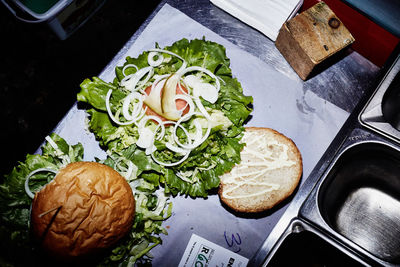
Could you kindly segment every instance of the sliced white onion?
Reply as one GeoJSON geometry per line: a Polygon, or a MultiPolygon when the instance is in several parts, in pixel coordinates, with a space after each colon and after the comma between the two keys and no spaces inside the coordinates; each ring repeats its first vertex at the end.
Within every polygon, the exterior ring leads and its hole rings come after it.
{"type": "MultiPolygon", "coordinates": [[[[168,167],[174,166],[178,165],[188,158],[189,155],[191,150],[189,149],[184,149],[180,148],[169,142],[166,142],[166,147],[170,150],[176,153],[179,153],[184,155],[179,161],[171,163],[166,163],[159,160],[155,158],[154,153],[156,150],[150,152],[152,158],[157,164],[168,167]]],[[[162,124],[164,125],[171,124],[175,125],[178,123],[174,121],[164,121],[162,124]]],[[[189,135],[188,131],[181,125],[176,126],[179,127],[184,131],[185,135],[189,136],[189,135]]],[[[158,130],[158,127],[161,127],[161,123],[159,124],[155,132],[159,131],[158,130]]]]}
{"type": "Polygon", "coordinates": [[[146,149],[152,147],[154,144],[154,134],[149,128],[143,127],[138,130],[139,134],[139,137],[137,141],[136,140],[136,145],[142,148],[146,149]]]}
{"type": "MultiPolygon", "coordinates": [[[[192,143],[190,142],[183,144],[180,142],[178,137],[176,133],[177,128],[180,127],[182,122],[188,119],[187,117],[189,117],[195,115],[200,115],[202,114],[196,112],[191,115],[187,114],[177,121],[174,127],[173,132],[173,137],[175,142],[181,147],[185,149],[191,150],[195,148],[205,141],[208,137],[211,131],[211,124],[209,120],[207,120],[207,130],[203,137],[202,132],[202,128],[200,124],[201,123],[196,122],[196,120],[194,124],[196,128],[196,133],[194,141],[192,143]]],[[[186,130],[185,134],[186,134],[188,140],[190,140],[191,139],[186,130]]]]}
{"type": "Polygon", "coordinates": [[[211,118],[209,114],[206,110],[202,103],[201,102],[200,98],[196,98],[194,99],[197,107],[200,111],[203,116],[208,120],[212,119],[211,118]]]}
{"type": "Polygon", "coordinates": [[[136,69],[137,72],[138,68],[136,65],[132,64],[128,64],[123,67],[122,72],[124,76],[127,76],[125,72],[127,68],[128,68],[132,67],[136,69]]]}
{"type": "Polygon", "coordinates": [[[186,69],[187,64],[186,61],[183,61],[182,65],[181,66],[177,71],[176,73],[180,76],[182,76],[186,69]]]}
{"type": "MultiPolygon", "coordinates": [[[[182,180],[188,183],[193,184],[194,182],[198,182],[196,180],[192,180],[183,175],[179,172],[175,174],[177,175],[176,176],[182,180]]],[[[192,176],[193,178],[193,175],[192,176]]]]}
{"type": "Polygon", "coordinates": [[[134,90],[138,81],[138,80],[134,78],[134,77],[136,73],[125,76],[120,82],[120,85],[123,86],[129,90],[132,91],[134,90]]]}
{"type": "Polygon", "coordinates": [[[131,121],[133,120],[136,121],[140,114],[143,107],[143,95],[137,92],[133,92],[127,96],[124,101],[122,109],[122,113],[126,120],[131,121]],[[133,100],[138,100],[138,102],[134,104],[134,108],[131,114],[129,112],[129,107],[133,100]]]}
{"type": "Polygon", "coordinates": [[[189,152],[191,151],[188,149],[183,149],[179,147],[178,147],[173,144],[169,142],[168,142],[165,144],[168,149],[176,153],[185,154],[189,152]]]}
{"type": "Polygon", "coordinates": [[[154,71],[152,66],[148,66],[139,70],[133,74],[126,76],[121,80],[120,84],[130,91],[134,91],[137,90],[137,85],[140,80],[147,74],[147,75],[144,81],[142,81],[141,85],[144,85],[150,78],[153,75],[154,71]]]}
{"type": "Polygon", "coordinates": [[[157,67],[158,66],[162,63],[164,59],[163,55],[158,52],[153,51],[149,53],[148,58],[148,64],[153,67],[157,67]],[[157,60],[154,60],[155,57],[158,57],[157,60]]]}
{"type": "Polygon", "coordinates": [[[155,152],[157,149],[154,144],[153,145],[145,149],[145,154],[147,155],[151,155],[151,153],[155,152]]]}
{"type": "Polygon", "coordinates": [[[220,89],[220,83],[218,77],[212,73],[212,72],[205,68],[197,66],[191,66],[187,68],[180,74],[183,75],[188,72],[197,71],[203,72],[205,73],[215,80],[216,85],[216,89],[218,93],[220,89]]]}
{"type": "Polygon", "coordinates": [[[111,89],[107,92],[106,99],[106,108],[109,116],[113,122],[119,125],[129,125],[135,122],[135,120],[133,120],[125,122],[120,122],[113,114],[111,110],[110,104],[110,100],[111,96],[113,90],[111,89]]]}
{"type": "Polygon", "coordinates": [[[195,142],[193,142],[194,147],[196,144],[197,146],[196,140],[199,144],[202,139],[203,134],[202,131],[202,127],[198,120],[194,120],[193,123],[196,129],[195,138],[194,137],[195,142]]]}
{"type": "Polygon", "coordinates": [[[195,96],[198,95],[200,96],[207,101],[213,104],[218,100],[218,92],[215,86],[212,85],[208,83],[200,83],[202,84],[198,84],[194,89],[194,94],[195,96]]]}
{"type": "Polygon", "coordinates": [[[147,155],[153,153],[156,149],[154,145],[154,141],[156,133],[157,133],[159,128],[161,128],[161,132],[157,137],[157,139],[160,139],[164,136],[165,132],[165,127],[162,120],[159,117],[155,116],[145,116],[140,122],[138,126],[139,138],[137,142],[136,143],[139,147],[144,148],[147,155]],[[155,121],[159,124],[154,132],[147,128],[145,126],[148,120],[150,120],[150,119],[155,121]]]}
{"type": "Polygon", "coordinates": [[[186,84],[193,89],[193,93],[194,97],[200,97],[200,96],[207,101],[211,103],[215,103],[217,101],[218,97],[218,92],[217,88],[213,85],[209,83],[205,83],[202,79],[194,75],[189,75],[184,78],[185,85],[186,84]]]}
{"type": "Polygon", "coordinates": [[[159,113],[157,114],[162,113],[161,106],[161,99],[160,95],[166,81],[165,77],[159,77],[152,85],[150,93],[145,97],[144,102],[147,105],[151,107],[154,112],[159,113]]]}
{"type": "MultiPolygon", "coordinates": [[[[157,137],[157,139],[159,139],[161,135],[161,139],[164,135],[165,133],[165,128],[164,123],[159,117],[151,115],[148,116],[145,116],[140,122],[138,126],[140,128],[138,129],[144,128],[148,120],[153,120],[158,123],[158,124],[161,128],[161,132],[157,137]]],[[[158,131],[158,127],[157,127],[154,133],[156,133],[158,131]]]]}
{"type": "Polygon", "coordinates": [[[150,69],[149,70],[149,71],[145,79],[141,82],[140,86],[144,86],[150,79],[153,75],[154,73],[154,69],[152,68],[150,69]]]}
{"type": "Polygon", "coordinates": [[[185,60],[183,58],[176,54],[170,51],[161,49],[151,49],[148,51],[155,52],[164,53],[175,56],[181,60],[182,60],[182,64],[177,73],[181,76],[184,71],[186,68],[187,64],[185,60]]]}
{"type": "Polygon", "coordinates": [[[162,210],[163,211],[168,199],[169,198],[165,196],[164,193],[160,193],[162,194],[157,194],[157,204],[156,209],[152,212],[155,213],[157,215],[161,215],[162,210]]]}
{"type": "Polygon", "coordinates": [[[174,99],[175,101],[179,99],[183,100],[187,103],[186,104],[182,109],[178,110],[182,112],[188,107],[186,106],[189,106],[189,110],[187,114],[189,114],[193,113],[195,109],[195,105],[193,101],[190,97],[191,96],[185,95],[176,95],[174,99]]]}
{"type": "Polygon", "coordinates": [[[176,122],[173,131],[173,137],[175,142],[180,146],[187,149],[193,149],[192,145],[192,141],[189,134],[188,130],[181,125],[182,122],[187,120],[191,118],[195,113],[191,114],[188,114],[184,115],[181,119],[176,122]],[[187,138],[187,143],[185,144],[183,144],[180,142],[176,132],[178,127],[180,127],[184,132],[187,138]]]}
{"type": "Polygon", "coordinates": [[[189,91],[190,88],[186,83],[184,79],[183,80],[181,76],[181,79],[179,83],[178,82],[178,86],[183,96],[184,95],[192,97],[191,96],[189,93],[190,89],[189,91]],[[184,89],[183,91],[182,84],[184,85],[188,92],[187,93],[184,89]]]}
{"type": "MultiPolygon", "coordinates": [[[[177,124],[177,122],[173,122],[174,126],[175,125],[174,127],[175,129],[175,126],[181,128],[181,129],[188,138],[188,140],[187,140],[189,145],[192,144],[192,141],[189,136],[190,136],[188,130],[181,125],[182,124],[177,124]]],[[[173,134],[174,135],[176,135],[176,131],[174,128],[173,134]]],[[[176,138],[178,138],[177,135],[176,138]]],[[[177,143],[178,145],[180,144],[178,143],[177,143]]],[[[184,121],[183,119],[182,122],[184,121]]],[[[174,139],[175,141],[175,136],[174,139]]]]}
{"type": "Polygon", "coordinates": [[[50,136],[46,136],[45,139],[50,145],[51,146],[52,146],[54,150],[58,151],[60,150],[58,146],[50,136]]]}
{"type": "Polygon", "coordinates": [[[156,52],[163,53],[167,54],[172,55],[179,58],[180,60],[184,61],[184,59],[178,55],[168,50],[153,48],[155,49],[151,49],[148,51],[152,52],[156,52]]]}
{"type": "Polygon", "coordinates": [[[33,199],[34,198],[34,194],[32,192],[29,187],[29,181],[31,177],[35,174],[39,172],[51,172],[55,174],[57,174],[57,171],[51,169],[45,168],[41,168],[37,169],[28,174],[28,176],[26,178],[24,186],[25,187],[25,191],[29,197],[33,199]]]}
{"type": "Polygon", "coordinates": [[[70,163],[70,158],[61,151],[58,146],[50,136],[46,136],[45,139],[53,148],[56,152],[56,155],[60,157],[63,161],[64,164],[70,163]]]}
{"type": "Polygon", "coordinates": [[[122,157],[118,157],[118,159],[116,159],[116,170],[120,171],[127,180],[129,180],[133,172],[135,166],[134,165],[131,161],[127,159],[122,157]],[[125,162],[127,166],[128,167],[126,167],[121,164],[123,162],[125,162]]]}

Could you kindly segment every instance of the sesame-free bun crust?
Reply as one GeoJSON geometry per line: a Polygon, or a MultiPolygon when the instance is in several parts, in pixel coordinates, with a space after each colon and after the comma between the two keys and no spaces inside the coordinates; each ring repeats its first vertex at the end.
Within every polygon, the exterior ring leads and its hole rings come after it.
{"type": "Polygon", "coordinates": [[[241,152],[241,163],[237,165],[229,172],[220,177],[219,195],[222,202],[235,211],[247,213],[260,212],[270,209],[291,195],[299,184],[302,174],[302,158],[300,153],[294,142],[290,139],[282,134],[270,128],[252,127],[247,127],[242,140],[246,145],[241,152]]]}
{"type": "Polygon", "coordinates": [[[41,247],[51,255],[58,259],[72,260],[89,257],[116,243],[121,238],[131,229],[135,211],[135,201],[130,186],[122,176],[112,168],[102,164],[93,162],[77,162],[69,164],[58,172],[55,178],[36,194],[32,203],[31,226],[35,238],[41,247]]]}

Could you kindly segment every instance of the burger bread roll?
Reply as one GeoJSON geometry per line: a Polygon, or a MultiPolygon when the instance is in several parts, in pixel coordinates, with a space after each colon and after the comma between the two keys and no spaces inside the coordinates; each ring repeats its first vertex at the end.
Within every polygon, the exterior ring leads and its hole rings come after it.
{"type": "Polygon", "coordinates": [[[267,210],[273,207],[291,195],[299,183],[302,173],[302,160],[300,152],[292,140],[274,130],[268,128],[248,127],[245,131],[242,141],[246,145],[241,152],[241,163],[235,166],[230,172],[223,175],[220,179],[219,195],[222,202],[234,210],[240,212],[259,212],[267,210]]]}
{"type": "Polygon", "coordinates": [[[67,165],[65,168],[61,169],[54,179],[35,195],[32,206],[31,221],[31,226],[34,236],[44,250],[57,258],[66,259],[74,259],[93,255],[114,244],[130,231],[133,222],[135,210],[135,200],[131,189],[125,178],[112,168],[102,164],[93,162],[76,162],[67,165]]]}

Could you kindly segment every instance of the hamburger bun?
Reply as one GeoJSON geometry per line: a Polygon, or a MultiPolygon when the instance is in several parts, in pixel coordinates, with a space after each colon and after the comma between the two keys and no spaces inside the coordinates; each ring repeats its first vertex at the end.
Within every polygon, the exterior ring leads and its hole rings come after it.
{"type": "Polygon", "coordinates": [[[75,162],[69,164],[58,172],[54,179],[38,192],[33,199],[31,215],[31,226],[33,234],[40,247],[56,259],[67,260],[86,259],[100,252],[114,244],[130,231],[132,226],[135,212],[135,202],[131,187],[119,173],[110,167],[96,162],[75,162]]]}
{"type": "Polygon", "coordinates": [[[220,177],[220,185],[218,194],[222,202],[235,211],[248,213],[255,212],[261,212],[270,209],[291,195],[299,183],[302,173],[302,158],[298,149],[293,141],[275,130],[267,128],[247,127],[242,140],[246,145],[241,152],[241,163],[237,165],[228,173],[226,173],[220,177]]]}

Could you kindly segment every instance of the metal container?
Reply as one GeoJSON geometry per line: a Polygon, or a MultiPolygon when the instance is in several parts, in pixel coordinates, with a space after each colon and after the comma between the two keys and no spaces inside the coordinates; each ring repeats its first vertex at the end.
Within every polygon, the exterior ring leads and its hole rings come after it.
{"type": "Polygon", "coordinates": [[[387,73],[382,81],[377,88],[375,92],[361,113],[359,119],[362,125],[398,142],[400,142],[400,56],[398,56],[393,65],[387,73]]]}
{"type": "Polygon", "coordinates": [[[378,142],[366,141],[349,147],[341,154],[324,180],[318,193],[318,209],[324,221],[328,224],[330,228],[344,237],[363,248],[378,258],[391,263],[400,263],[400,160],[400,151],[394,147],[378,142]]]}
{"type": "Polygon", "coordinates": [[[251,265],[276,266],[316,266],[356,266],[360,265],[373,266],[400,266],[400,69],[400,56],[398,54],[373,93],[348,121],[331,146],[325,157],[317,166],[308,179],[310,182],[304,186],[265,242],[251,261],[251,265]],[[287,251],[292,255],[297,248],[312,261],[306,262],[298,257],[292,263],[287,251]],[[328,261],[321,263],[319,254],[326,255],[328,261]],[[315,256],[308,248],[315,251],[315,256]]]}
{"type": "Polygon", "coordinates": [[[343,248],[333,244],[333,241],[314,229],[304,221],[298,220],[294,220],[289,227],[279,242],[279,246],[274,252],[268,262],[268,266],[332,266],[351,266],[355,267],[359,266],[363,266],[356,257],[345,252],[343,248]]]}
{"type": "MultiPolygon", "coordinates": [[[[400,150],[397,145],[389,142],[381,137],[363,129],[358,128],[353,130],[321,178],[301,206],[297,214],[292,219],[289,225],[267,254],[264,266],[277,266],[286,264],[288,259],[283,257],[279,260],[278,254],[287,249],[285,244],[290,236],[296,235],[297,248],[301,250],[310,247],[316,247],[314,256],[309,252],[311,259],[319,260],[318,254],[334,255],[334,266],[399,266],[400,262],[400,150]],[[298,232],[306,232],[306,238],[299,238],[298,232]]],[[[326,263],[333,264],[328,256],[326,263]]],[[[303,261],[300,266],[307,266],[303,261]]],[[[323,266],[324,262],[321,262],[319,266],[323,266]]]]}
{"type": "Polygon", "coordinates": [[[339,244],[348,248],[365,261],[369,261],[371,265],[396,266],[400,263],[400,150],[394,145],[387,142],[383,139],[362,129],[355,129],[330,167],[304,203],[300,210],[299,216],[327,234],[339,244]]]}
{"type": "Polygon", "coordinates": [[[31,0],[0,0],[18,20],[28,23],[39,23],[46,22],[49,26],[60,39],[63,40],[67,38],[81,26],[104,4],[105,0],[40,0],[35,1],[31,0]]]}

